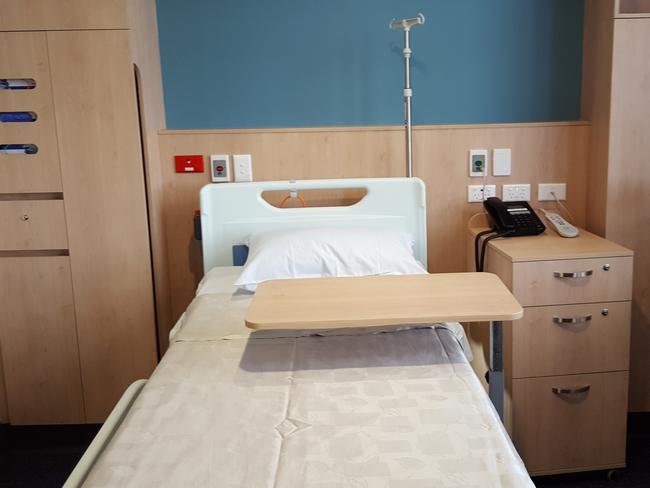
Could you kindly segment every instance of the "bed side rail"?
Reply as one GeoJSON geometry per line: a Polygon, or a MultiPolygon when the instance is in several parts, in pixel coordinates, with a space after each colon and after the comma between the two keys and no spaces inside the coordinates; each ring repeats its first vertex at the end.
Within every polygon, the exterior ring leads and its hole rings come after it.
{"type": "Polygon", "coordinates": [[[113,436],[125,417],[133,403],[148,380],[142,379],[134,382],[128,387],[89,446],[69,476],[62,488],[78,488],[83,484],[93,466],[113,436]]]}

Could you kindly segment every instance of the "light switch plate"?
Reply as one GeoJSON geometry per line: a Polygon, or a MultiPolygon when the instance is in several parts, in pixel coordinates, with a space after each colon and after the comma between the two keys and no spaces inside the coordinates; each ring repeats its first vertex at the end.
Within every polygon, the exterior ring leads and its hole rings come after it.
{"type": "Polygon", "coordinates": [[[512,172],[511,157],[511,148],[495,148],[493,151],[493,176],[510,176],[512,172]]]}
{"type": "Polygon", "coordinates": [[[234,154],[233,157],[233,165],[235,180],[235,182],[248,182],[253,181],[252,168],[252,158],[250,154],[234,154]]]}

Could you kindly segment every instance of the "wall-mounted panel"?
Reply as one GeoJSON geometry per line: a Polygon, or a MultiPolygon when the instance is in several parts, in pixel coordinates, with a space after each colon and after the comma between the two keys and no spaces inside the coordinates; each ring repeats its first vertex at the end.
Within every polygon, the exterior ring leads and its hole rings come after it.
{"type": "Polygon", "coordinates": [[[403,34],[387,29],[391,18],[413,17],[421,11],[428,20],[411,31],[413,103],[413,119],[416,124],[522,122],[578,119],[580,115],[580,78],[583,13],[583,0],[473,0],[434,2],[427,0],[302,0],[250,1],[229,0],[158,0],[158,19],[168,128],[308,127],[400,124],[403,119],[403,34]]]}

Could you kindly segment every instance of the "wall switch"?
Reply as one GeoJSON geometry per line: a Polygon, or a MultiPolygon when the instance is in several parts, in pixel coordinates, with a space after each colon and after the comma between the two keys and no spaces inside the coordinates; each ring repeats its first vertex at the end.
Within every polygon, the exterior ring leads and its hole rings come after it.
{"type": "Polygon", "coordinates": [[[210,155],[211,181],[217,183],[230,181],[229,160],[229,155],[210,155]]]}
{"type": "Polygon", "coordinates": [[[471,203],[476,202],[481,202],[490,197],[496,196],[496,185],[468,185],[467,189],[468,189],[467,201],[471,203]]]}
{"type": "Polygon", "coordinates": [[[557,195],[557,199],[562,200],[566,200],[566,183],[559,183],[557,184],[538,184],[538,201],[555,201],[557,195]],[[552,193],[556,194],[555,195],[554,197],[552,193]]]}
{"type": "Polygon", "coordinates": [[[507,185],[503,185],[503,194],[502,201],[530,201],[531,195],[530,184],[511,184],[507,185]]]}
{"type": "Polygon", "coordinates": [[[233,157],[233,164],[235,180],[237,182],[248,182],[253,181],[252,168],[252,158],[250,154],[234,154],[233,157]]]}
{"type": "Polygon", "coordinates": [[[498,148],[493,150],[493,176],[511,176],[511,148],[498,148]]]}
{"type": "Polygon", "coordinates": [[[488,167],[488,150],[484,149],[473,149],[469,151],[469,177],[482,177],[487,175],[488,167]]]}

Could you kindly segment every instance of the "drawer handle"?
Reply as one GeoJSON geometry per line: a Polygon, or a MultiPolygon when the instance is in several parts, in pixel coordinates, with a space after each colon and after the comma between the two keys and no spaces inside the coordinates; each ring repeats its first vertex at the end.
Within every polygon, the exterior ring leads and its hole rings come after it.
{"type": "Polygon", "coordinates": [[[574,388],[565,388],[553,387],[552,392],[557,395],[574,395],[584,393],[590,390],[590,385],[583,385],[585,386],[574,388]]]}
{"type": "Polygon", "coordinates": [[[557,324],[580,324],[590,322],[592,319],[592,315],[590,314],[580,317],[560,317],[554,316],[552,320],[557,324]]]}
{"type": "Polygon", "coordinates": [[[593,275],[593,270],[585,270],[587,271],[571,272],[561,272],[555,271],[553,274],[554,277],[559,278],[584,278],[593,275]]]}
{"type": "Polygon", "coordinates": [[[28,214],[24,214],[20,217],[22,221],[28,221],[30,217],[29,216],[28,214]]]}

